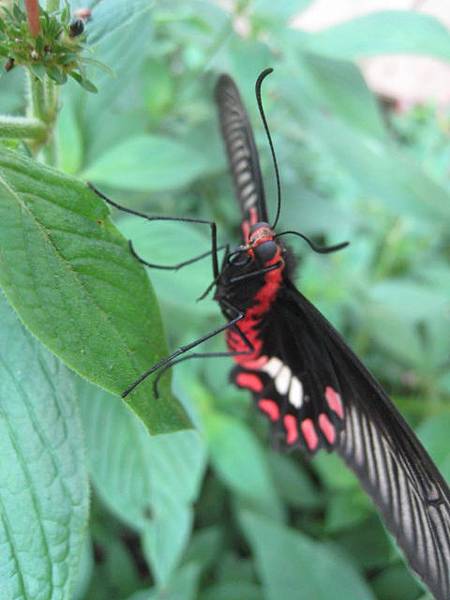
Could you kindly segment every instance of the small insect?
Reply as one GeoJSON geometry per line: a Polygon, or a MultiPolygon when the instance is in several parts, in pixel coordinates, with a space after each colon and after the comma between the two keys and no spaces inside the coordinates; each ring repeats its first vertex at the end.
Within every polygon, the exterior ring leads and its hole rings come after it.
{"type": "Polygon", "coordinates": [[[81,18],[77,18],[72,20],[69,26],[69,37],[73,38],[79,36],[84,32],[85,28],[84,22],[81,18]]]}

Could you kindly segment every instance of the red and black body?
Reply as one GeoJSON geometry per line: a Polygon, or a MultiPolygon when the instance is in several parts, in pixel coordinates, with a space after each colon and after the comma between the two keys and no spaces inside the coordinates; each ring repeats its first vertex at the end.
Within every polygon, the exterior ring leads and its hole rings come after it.
{"type": "Polygon", "coordinates": [[[227,331],[227,343],[236,363],[231,376],[236,385],[251,392],[257,408],[270,420],[274,438],[282,449],[300,448],[311,455],[321,448],[338,453],[357,476],[378,507],[383,518],[413,568],[439,600],[450,599],[450,493],[446,483],[420,442],[381,387],[332,326],[293,285],[293,263],[290,253],[277,237],[269,224],[258,157],[249,120],[235,84],[230,77],[224,75],[218,81],[216,93],[220,122],[236,193],[242,215],[242,246],[224,259],[215,294],[225,316],[230,319],[239,311],[244,317],[227,331]]]}

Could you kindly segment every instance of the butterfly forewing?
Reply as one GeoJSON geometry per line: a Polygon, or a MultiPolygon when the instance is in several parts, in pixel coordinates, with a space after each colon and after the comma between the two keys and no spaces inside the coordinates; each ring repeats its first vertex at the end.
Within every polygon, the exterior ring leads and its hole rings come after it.
{"type": "Polygon", "coordinates": [[[225,144],[236,193],[242,212],[243,221],[252,224],[262,221],[267,222],[268,219],[263,184],[259,164],[258,156],[252,131],[246,111],[237,88],[232,79],[228,75],[223,75],[219,78],[216,88],[216,97],[219,113],[219,119],[223,137],[225,144]]]}

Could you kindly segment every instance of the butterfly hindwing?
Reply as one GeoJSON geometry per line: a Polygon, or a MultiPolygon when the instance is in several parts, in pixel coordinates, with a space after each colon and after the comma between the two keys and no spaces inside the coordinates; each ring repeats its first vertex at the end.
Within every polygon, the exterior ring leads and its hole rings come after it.
{"type": "Polygon", "coordinates": [[[379,385],[324,317],[287,281],[261,327],[263,354],[277,359],[290,375],[290,383],[296,379],[302,383],[303,401],[297,408],[290,400],[290,387],[277,380],[281,372],[274,369],[270,375],[264,368],[246,369],[239,365],[232,374],[235,382],[245,387],[246,378],[242,374],[253,375],[253,394],[256,405],[271,421],[274,434],[284,448],[300,446],[311,453],[321,447],[337,452],[356,475],[381,512],[387,525],[413,567],[439,600],[450,599],[450,497],[448,488],[429,456],[405,421],[379,385]],[[295,433],[291,415],[296,417],[295,433]],[[259,387],[254,383],[261,380],[259,387]]]}
{"type": "Polygon", "coordinates": [[[263,185],[256,146],[247,113],[243,104],[238,90],[232,79],[228,75],[223,75],[219,78],[216,88],[216,99],[218,107],[220,123],[225,144],[236,193],[242,211],[244,238],[246,234],[245,227],[261,221],[268,221],[263,185]]]}

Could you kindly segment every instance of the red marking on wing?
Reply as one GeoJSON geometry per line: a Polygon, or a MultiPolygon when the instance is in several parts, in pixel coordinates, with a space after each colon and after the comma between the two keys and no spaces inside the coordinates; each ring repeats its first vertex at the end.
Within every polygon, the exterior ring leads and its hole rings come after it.
{"type": "Polygon", "coordinates": [[[261,380],[258,376],[254,374],[241,372],[236,375],[236,381],[237,385],[245,388],[249,389],[254,392],[261,392],[263,389],[263,384],[261,380]]]}
{"type": "Polygon", "coordinates": [[[344,418],[344,411],[342,402],[340,394],[335,391],[331,386],[327,386],[325,390],[325,397],[330,408],[332,410],[342,419],[344,418]]]}
{"type": "Polygon", "coordinates": [[[255,207],[251,207],[249,210],[250,217],[249,222],[250,220],[250,226],[255,225],[258,221],[258,216],[257,211],[255,207]]]}
{"type": "Polygon", "coordinates": [[[317,448],[319,440],[318,435],[315,429],[313,421],[308,418],[301,421],[301,428],[303,436],[310,451],[314,451],[317,448]]]}
{"type": "Polygon", "coordinates": [[[243,231],[243,237],[246,245],[247,244],[248,244],[250,228],[250,224],[248,220],[244,220],[241,225],[242,233],[243,231]]]}
{"type": "Polygon", "coordinates": [[[284,418],[284,424],[286,431],[286,443],[290,445],[295,443],[298,438],[297,418],[292,415],[286,415],[284,418]]]}
{"type": "Polygon", "coordinates": [[[258,401],[258,406],[262,412],[263,412],[273,421],[277,421],[280,417],[280,410],[276,402],[270,399],[262,399],[258,401]]]}
{"type": "Polygon", "coordinates": [[[325,413],[320,413],[318,420],[320,428],[325,436],[325,437],[330,444],[334,444],[336,437],[336,432],[334,427],[329,418],[325,413]]]}
{"type": "Polygon", "coordinates": [[[243,361],[243,363],[247,369],[252,370],[258,370],[262,368],[268,361],[268,357],[266,356],[262,356],[256,359],[243,361]]]}

